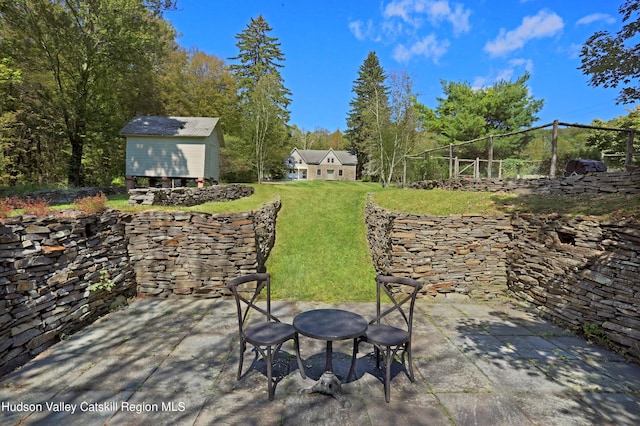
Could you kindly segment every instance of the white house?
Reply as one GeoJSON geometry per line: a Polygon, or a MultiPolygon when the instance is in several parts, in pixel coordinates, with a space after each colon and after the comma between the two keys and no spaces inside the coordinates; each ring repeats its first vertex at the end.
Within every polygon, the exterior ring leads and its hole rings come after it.
{"type": "Polygon", "coordinates": [[[299,150],[294,147],[286,161],[289,178],[293,179],[314,180],[331,180],[352,181],[356,181],[356,172],[357,158],[355,154],[347,151],[340,151],[331,149],[327,150],[299,150]]]}
{"type": "Polygon", "coordinates": [[[193,178],[198,180],[199,186],[203,186],[205,181],[219,181],[219,152],[224,143],[222,131],[219,122],[219,118],[205,117],[173,117],[151,116],[136,116],[121,130],[120,135],[126,136],[126,173],[128,182],[133,182],[135,177],[161,178],[165,187],[171,179],[180,179],[193,178]]]}

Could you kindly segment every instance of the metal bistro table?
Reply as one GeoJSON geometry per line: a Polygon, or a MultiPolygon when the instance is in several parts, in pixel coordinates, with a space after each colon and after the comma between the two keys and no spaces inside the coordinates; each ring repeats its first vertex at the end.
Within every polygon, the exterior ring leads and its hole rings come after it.
{"type": "MultiPolygon", "coordinates": [[[[337,309],[318,309],[301,313],[294,318],[293,327],[300,334],[312,338],[326,341],[326,362],[325,371],[313,387],[305,389],[300,389],[300,393],[312,393],[317,392],[332,396],[338,400],[344,408],[350,407],[350,403],[341,395],[341,382],[335,375],[333,371],[332,358],[333,341],[338,340],[355,339],[362,335],[367,329],[368,324],[366,319],[355,313],[337,309]]],[[[351,358],[356,356],[355,348],[351,358]]]]}

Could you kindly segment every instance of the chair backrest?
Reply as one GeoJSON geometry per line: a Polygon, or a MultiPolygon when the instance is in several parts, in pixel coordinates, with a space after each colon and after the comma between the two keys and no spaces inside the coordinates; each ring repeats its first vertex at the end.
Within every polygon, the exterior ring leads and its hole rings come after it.
{"type": "MultiPolygon", "coordinates": [[[[423,283],[410,278],[378,275],[376,278],[377,290],[376,294],[377,306],[376,316],[369,324],[380,323],[383,318],[393,319],[395,321],[402,319],[408,332],[411,333],[413,320],[413,314],[415,302],[418,292],[423,288],[423,283]],[[383,311],[382,307],[389,304],[390,301],[391,307],[383,311]]],[[[391,325],[398,326],[395,323],[391,325]]]]}
{"type": "Polygon", "coordinates": [[[265,316],[267,321],[281,322],[276,317],[271,314],[270,281],[270,275],[267,273],[254,273],[235,278],[226,283],[226,287],[230,289],[234,296],[236,303],[240,332],[242,332],[249,316],[253,311],[258,312],[265,316]],[[266,287],[266,310],[257,304],[258,298],[266,287]],[[256,283],[253,287],[245,284],[256,283]],[[245,298],[245,294],[249,296],[245,298]]]}

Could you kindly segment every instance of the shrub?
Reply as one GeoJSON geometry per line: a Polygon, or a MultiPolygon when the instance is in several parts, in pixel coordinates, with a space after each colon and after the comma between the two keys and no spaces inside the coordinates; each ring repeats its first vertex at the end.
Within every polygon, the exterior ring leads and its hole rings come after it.
{"type": "Polygon", "coordinates": [[[32,198],[28,197],[23,200],[18,200],[15,207],[23,209],[23,214],[34,215],[38,217],[42,217],[48,215],[49,211],[49,203],[47,200],[40,198],[32,198]]]}
{"type": "Polygon", "coordinates": [[[0,200],[0,218],[4,218],[8,217],[11,212],[14,211],[19,204],[19,200],[14,197],[2,197],[0,200]]]}
{"type": "Polygon", "coordinates": [[[74,204],[77,209],[85,213],[96,213],[104,210],[107,202],[107,197],[101,192],[93,196],[89,196],[75,200],[74,204]]]}

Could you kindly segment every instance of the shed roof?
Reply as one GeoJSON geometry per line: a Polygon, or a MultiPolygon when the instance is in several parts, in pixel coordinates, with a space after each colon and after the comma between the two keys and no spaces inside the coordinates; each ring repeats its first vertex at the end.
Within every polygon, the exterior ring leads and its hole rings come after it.
{"type": "Polygon", "coordinates": [[[120,131],[120,135],[125,136],[168,136],[191,137],[208,137],[214,130],[220,118],[206,117],[177,117],[155,116],[136,116],[120,131]]]}

